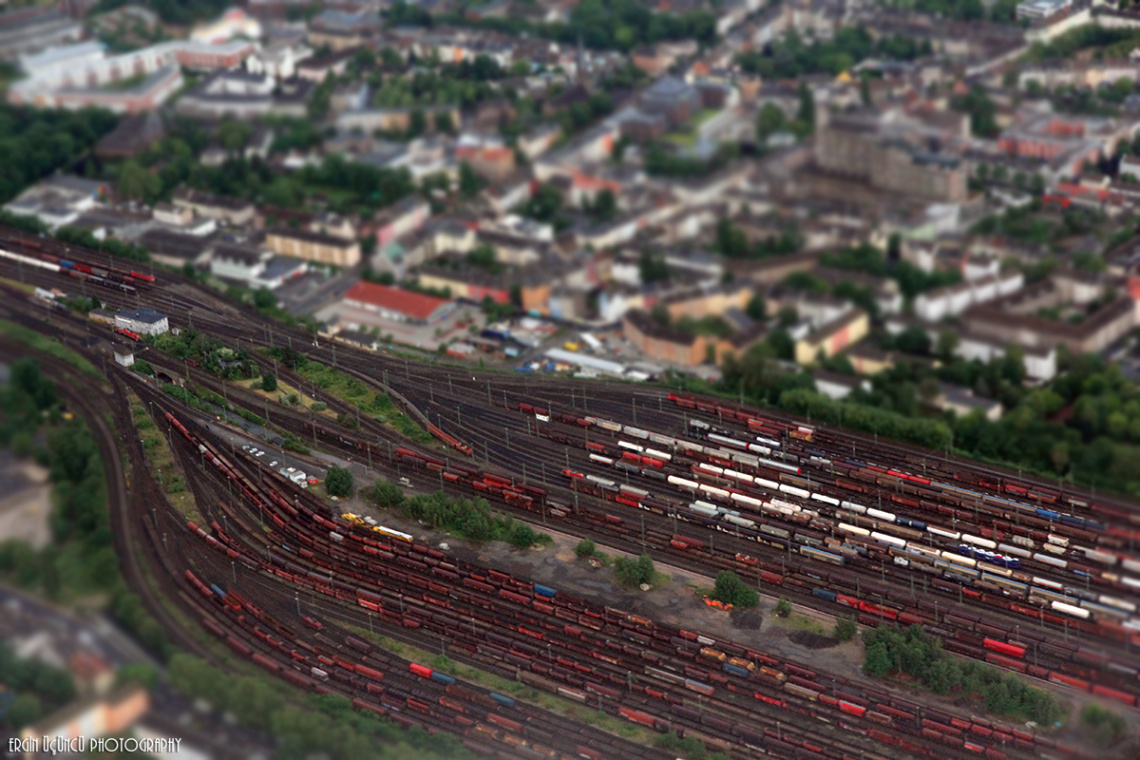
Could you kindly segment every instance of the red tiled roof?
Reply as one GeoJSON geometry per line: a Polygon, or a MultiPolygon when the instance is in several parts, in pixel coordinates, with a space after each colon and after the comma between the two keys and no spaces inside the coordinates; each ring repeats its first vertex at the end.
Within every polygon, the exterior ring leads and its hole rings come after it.
{"type": "Polygon", "coordinates": [[[446,300],[414,292],[362,281],[354,285],[344,296],[344,300],[357,302],[371,305],[419,319],[426,320],[442,305],[448,303],[446,300]]]}

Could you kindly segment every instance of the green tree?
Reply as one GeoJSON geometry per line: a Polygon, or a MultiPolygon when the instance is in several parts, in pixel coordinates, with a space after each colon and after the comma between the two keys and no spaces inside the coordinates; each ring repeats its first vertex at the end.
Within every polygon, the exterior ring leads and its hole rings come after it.
{"type": "Polygon", "coordinates": [[[735,607],[750,608],[759,604],[759,594],[755,589],[743,583],[739,577],[733,571],[720,571],[716,577],[714,591],[711,596],[715,599],[725,603],[731,604],[735,607]]]}
{"type": "Polygon", "coordinates": [[[644,248],[639,255],[639,276],[642,283],[647,284],[669,280],[669,270],[664,257],[644,248]]]}
{"type": "Polygon", "coordinates": [[[406,498],[402,489],[394,483],[387,481],[378,479],[374,484],[372,497],[379,507],[383,509],[389,509],[400,508],[405,502],[406,498]]]}
{"type": "Polygon", "coordinates": [[[269,288],[262,286],[255,291],[253,297],[255,307],[260,310],[265,310],[273,308],[277,306],[277,298],[269,288]]]}
{"type": "Polygon", "coordinates": [[[606,188],[597,193],[592,205],[591,211],[595,217],[604,222],[608,222],[617,216],[618,210],[616,199],[612,190],[606,188]]]}
{"type": "Polygon", "coordinates": [[[1088,734],[1093,743],[1099,746],[1106,747],[1116,744],[1124,735],[1127,729],[1127,723],[1123,717],[1095,703],[1088,703],[1081,711],[1080,720],[1082,729],[1088,734]]]}
{"type": "Polygon", "coordinates": [[[413,138],[417,137],[425,132],[427,128],[427,120],[424,111],[418,108],[412,110],[409,115],[409,122],[406,132],[407,138],[413,138]]]}
{"type": "Polygon", "coordinates": [[[455,125],[450,112],[443,111],[436,114],[433,120],[434,126],[436,131],[447,134],[453,134],[455,131],[455,125]]]}
{"type": "Polygon", "coordinates": [[[756,141],[763,144],[774,134],[786,129],[787,121],[784,112],[774,104],[768,101],[760,109],[756,121],[756,141]]]}
{"type": "Polygon", "coordinates": [[[805,134],[810,134],[814,131],[815,119],[815,105],[814,96],[811,90],[805,83],[801,83],[799,91],[799,104],[797,114],[797,121],[801,126],[801,131],[805,134]]]}
{"type": "Polygon", "coordinates": [[[137,683],[152,691],[157,687],[158,675],[154,667],[148,664],[126,663],[120,667],[116,674],[116,680],[118,684],[137,683]]]}
{"type": "Polygon", "coordinates": [[[325,482],[325,487],[329,495],[344,498],[351,496],[354,488],[354,478],[352,473],[349,469],[336,466],[331,466],[327,472],[325,482]]]}
{"type": "Polygon", "coordinates": [[[780,597],[774,609],[777,616],[786,617],[792,613],[792,606],[789,600],[784,597],[780,597]]]}
{"type": "Polygon", "coordinates": [[[930,350],[930,339],[926,332],[923,328],[916,326],[912,326],[907,328],[895,338],[895,344],[899,350],[912,354],[923,355],[927,355],[930,350]]]}
{"type": "Polygon", "coordinates": [[[944,362],[951,362],[959,345],[959,338],[956,331],[948,329],[943,329],[939,334],[936,343],[935,351],[938,357],[944,362]]]}
{"type": "Polygon", "coordinates": [[[750,299],[746,307],[745,312],[750,318],[756,321],[762,321],[766,319],[766,302],[762,294],[756,293],[750,299]]]}
{"type": "Polygon", "coordinates": [[[651,584],[655,577],[655,570],[652,558],[647,555],[642,555],[635,559],[624,557],[619,558],[614,562],[615,576],[620,583],[628,587],[637,587],[644,585],[651,584]]]}
{"type": "Polygon", "coordinates": [[[854,620],[848,616],[842,616],[837,619],[833,629],[833,637],[840,642],[844,642],[853,638],[856,633],[856,625],[854,620]]]}
{"type": "Polygon", "coordinates": [[[273,373],[267,372],[262,374],[262,389],[267,392],[271,393],[277,390],[278,386],[277,379],[273,373]]]}
{"type": "Polygon", "coordinates": [[[226,120],[218,127],[218,139],[223,148],[232,155],[240,154],[248,144],[253,129],[249,123],[235,120],[226,120]]]}
{"type": "Polygon", "coordinates": [[[589,558],[595,556],[597,550],[595,540],[587,538],[580,541],[577,545],[575,551],[578,558],[589,558]]]}
{"type": "Polygon", "coordinates": [[[459,169],[459,189],[461,194],[465,197],[469,199],[476,197],[483,188],[484,182],[474,170],[467,162],[461,162],[459,169]]]}
{"type": "Polygon", "coordinates": [[[43,706],[39,698],[33,694],[20,694],[13,702],[4,717],[14,730],[18,730],[36,722],[44,713],[43,706]]]}
{"type": "Polygon", "coordinates": [[[158,175],[143,167],[136,160],[129,160],[123,164],[119,171],[116,189],[119,195],[126,198],[149,201],[154,199],[162,189],[162,182],[158,175]]]}
{"type": "Polygon", "coordinates": [[[516,522],[510,533],[509,542],[515,547],[521,549],[525,549],[529,548],[535,544],[539,537],[538,533],[525,523],[520,522],[516,522]]]}

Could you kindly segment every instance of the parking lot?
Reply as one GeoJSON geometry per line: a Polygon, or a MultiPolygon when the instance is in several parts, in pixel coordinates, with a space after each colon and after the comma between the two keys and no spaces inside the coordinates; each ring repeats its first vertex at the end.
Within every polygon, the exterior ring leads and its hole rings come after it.
{"type": "Polygon", "coordinates": [[[295,483],[304,488],[309,488],[323,482],[325,475],[325,468],[315,467],[312,463],[303,461],[293,454],[270,446],[264,441],[250,438],[224,426],[214,426],[214,431],[229,444],[232,455],[236,458],[245,457],[255,461],[260,465],[274,470],[286,477],[292,479],[296,476],[295,483]]]}

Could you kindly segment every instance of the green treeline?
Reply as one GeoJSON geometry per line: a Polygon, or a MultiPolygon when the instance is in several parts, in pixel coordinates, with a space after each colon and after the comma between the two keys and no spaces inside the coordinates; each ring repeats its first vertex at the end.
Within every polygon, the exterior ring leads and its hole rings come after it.
{"type": "Polygon", "coordinates": [[[159,657],[168,654],[168,637],[122,582],[111,530],[103,465],[94,437],[82,419],[64,420],[55,386],[43,375],[37,361],[23,358],[13,363],[10,384],[0,390],[0,445],[11,445],[16,456],[34,455],[39,463],[47,467],[53,488],[50,522],[53,543],[39,552],[21,540],[0,541],[0,579],[55,600],[68,600],[86,596],[101,595],[109,596],[112,613],[159,657]],[[46,447],[34,446],[42,424],[46,424],[46,447]]]}
{"type": "Polygon", "coordinates": [[[29,186],[58,169],[67,167],[92,148],[100,138],[114,128],[118,118],[109,111],[101,109],[84,109],[76,112],[63,109],[33,109],[0,103],[0,154],[4,159],[0,164],[0,204],[9,201],[29,186]]]}
{"type": "Polygon", "coordinates": [[[430,735],[418,728],[407,731],[370,713],[356,712],[348,698],[338,695],[310,695],[307,710],[289,703],[277,679],[266,676],[240,676],[216,668],[190,655],[179,653],[172,657],[169,669],[170,684],[187,697],[205,700],[220,712],[231,714],[243,725],[268,732],[278,740],[277,756],[283,760],[300,760],[317,755],[336,759],[373,758],[377,760],[466,760],[472,756],[455,738],[447,734],[430,735]]]}
{"type": "Polygon", "coordinates": [[[3,684],[16,696],[0,718],[0,726],[6,726],[13,734],[70,702],[76,696],[70,673],[32,658],[22,659],[4,642],[0,642],[0,672],[3,676],[3,684]]]}
{"type": "Polygon", "coordinates": [[[864,632],[865,655],[864,670],[869,676],[878,678],[905,674],[915,678],[937,695],[952,695],[979,700],[988,712],[1022,720],[1032,720],[1043,726],[1051,726],[1063,716],[1063,708],[1052,694],[1042,689],[1030,686],[1022,679],[1008,672],[975,660],[961,660],[944,652],[938,640],[924,632],[921,626],[910,626],[904,630],[893,626],[882,626],[864,632]]]}
{"type": "Polygon", "coordinates": [[[434,529],[440,529],[462,538],[475,541],[503,541],[524,549],[536,545],[547,545],[553,542],[549,534],[540,534],[525,523],[514,520],[510,515],[493,514],[487,501],[482,498],[469,499],[448,497],[442,490],[429,494],[421,494],[408,498],[399,487],[389,481],[377,480],[372,490],[371,497],[380,508],[398,511],[407,518],[422,521],[434,529]]]}

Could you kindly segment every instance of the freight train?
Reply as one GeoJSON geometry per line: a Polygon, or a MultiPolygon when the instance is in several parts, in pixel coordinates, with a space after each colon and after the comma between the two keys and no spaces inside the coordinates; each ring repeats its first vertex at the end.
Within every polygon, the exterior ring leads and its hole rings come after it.
{"type": "Polygon", "coordinates": [[[134,270],[127,270],[92,264],[76,259],[62,258],[50,253],[33,249],[33,243],[25,242],[20,244],[26,249],[32,249],[29,253],[18,253],[0,248],[0,257],[18,264],[61,274],[72,278],[129,294],[136,294],[139,287],[145,287],[156,281],[154,276],[134,270]]]}

